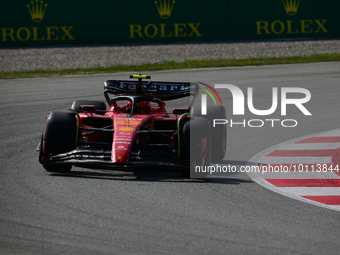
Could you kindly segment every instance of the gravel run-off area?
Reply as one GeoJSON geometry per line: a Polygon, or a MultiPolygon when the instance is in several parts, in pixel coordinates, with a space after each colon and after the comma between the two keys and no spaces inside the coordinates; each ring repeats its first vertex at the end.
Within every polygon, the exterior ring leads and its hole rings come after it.
{"type": "Polygon", "coordinates": [[[83,46],[66,46],[44,47],[8,48],[0,48],[0,72],[40,70],[54,70],[99,67],[106,67],[118,65],[137,65],[147,63],[161,63],[164,61],[172,61],[180,62],[188,60],[197,60],[240,59],[266,57],[302,56],[322,54],[331,54],[340,53],[340,39],[332,40],[282,41],[250,42],[234,42],[194,43],[172,44],[132,45],[105,45],[83,46]]]}

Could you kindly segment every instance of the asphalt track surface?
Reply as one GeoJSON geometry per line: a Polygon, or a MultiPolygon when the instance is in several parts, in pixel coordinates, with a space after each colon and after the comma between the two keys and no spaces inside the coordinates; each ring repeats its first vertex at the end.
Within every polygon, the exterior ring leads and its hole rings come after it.
{"type": "MultiPolygon", "coordinates": [[[[41,133],[45,127],[46,114],[53,110],[65,110],[75,99],[88,99],[103,100],[103,81],[110,79],[127,79],[127,74],[7,80],[0,80],[1,131],[0,224],[0,254],[339,254],[340,216],[338,212],[289,198],[264,188],[251,180],[245,173],[236,173],[220,178],[205,180],[182,179],[177,171],[157,171],[145,169],[134,172],[91,170],[74,167],[69,174],[46,173],[39,163],[36,149],[41,133]]],[[[269,117],[280,119],[296,119],[299,126],[292,128],[266,125],[262,128],[240,127],[228,127],[228,150],[224,161],[220,163],[242,166],[255,154],[273,145],[298,137],[340,127],[339,113],[340,105],[340,62],[324,63],[212,69],[156,72],[150,73],[154,80],[199,81],[213,85],[218,83],[233,84],[242,89],[246,95],[246,87],[253,87],[255,109],[270,109],[272,87],[300,87],[308,89],[313,97],[305,106],[313,116],[305,116],[294,106],[287,106],[287,116],[281,116],[279,109],[269,117]]],[[[245,116],[232,116],[232,99],[229,90],[218,90],[228,111],[228,119],[241,120],[267,118],[253,115],[247,109],[245,116]]],[[[173,103],[179,107],[182,101],[173,103]]]]}

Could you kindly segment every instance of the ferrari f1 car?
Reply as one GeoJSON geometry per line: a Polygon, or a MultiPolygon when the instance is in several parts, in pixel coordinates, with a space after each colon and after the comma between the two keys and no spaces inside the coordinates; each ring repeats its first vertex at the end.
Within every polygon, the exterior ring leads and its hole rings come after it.
{"type": "Polygon", "coordinates": [[[39,161],[48,172],[65,172],[70,171],[73,165],[81,167],[118,169],[155,167],[161,169],[165,167],[178,168],[184,177],[188,177],[194,170],[194,166],[210,166],[211,160],[220,160],[224,158],[226,151],[226,125],[220,125],[213,127],[213,119],[226,119],[226,112],[224,107],[220,105],[207,106],[207,115],[202,115],[200,107],[193,109],[194,102],[200,92],[198,83],[146,81],[141,79],[150,79],[150,76],[140,75],[133,75],[134,80],[109,80],[104,83],[104,95],[109,106],[108,110],[106,104],[100,101],[84,100],[74,101],[68,112],[60,112],[54,111],[48,114],[46,124],[45,134],[41,134],[41,140],[38,146],[39,154],[39,161]],[[191,104],[186,108],[178,108],[168,112],[165,108],[165,101],[193,96],[191,104]]]}

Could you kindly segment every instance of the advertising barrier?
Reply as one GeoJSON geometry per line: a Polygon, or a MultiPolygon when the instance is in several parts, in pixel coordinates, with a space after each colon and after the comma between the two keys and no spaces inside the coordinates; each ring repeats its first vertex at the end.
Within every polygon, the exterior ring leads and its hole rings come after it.
{"type": "Polygon", "coordinates": [[[210,2],[197,0],[177,0],[113,1],[103,0],[99,1],[31,0],[21,0],[17,1],[7,1],[2,4],[0,19],[0,47],[13,46],[88,44],[145,43],[159,43],[180,42],[250,40],[308,38],[331,38],[340,37],[340,17],[338,13],[340,9],[340,2],[333,0],[265,0],[260,1],[248,0],[224,0],[210,2]]]}

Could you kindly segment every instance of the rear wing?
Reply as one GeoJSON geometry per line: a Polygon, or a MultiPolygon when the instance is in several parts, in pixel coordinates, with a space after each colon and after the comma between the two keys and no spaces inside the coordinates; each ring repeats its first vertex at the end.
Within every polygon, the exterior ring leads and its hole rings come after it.
{"type": "MultiPolygon", "coordinates": [[[[142,86],[146,95],[149,95],[160,99],[164,101],[176,99],[189,96],[196,96],[199,92],[199,88],[198,84],[194,83],[182,82],[169,82],[147,81],[141,81],[142,86]]],[[[137,81],[125,80],[109,80],[104,83],[104,94],[109,103],[110,101],[108,94],[123,95],[128,95],[135,94],[138,84],[141,84],[137,81]]]]}

